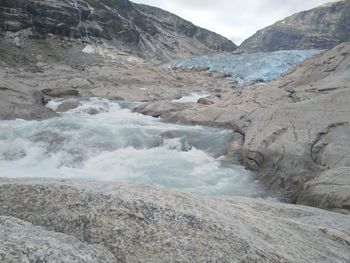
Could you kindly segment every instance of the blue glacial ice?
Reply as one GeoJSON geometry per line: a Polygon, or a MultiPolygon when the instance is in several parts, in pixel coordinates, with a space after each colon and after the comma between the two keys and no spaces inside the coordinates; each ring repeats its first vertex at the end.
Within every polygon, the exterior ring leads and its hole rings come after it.
{"type": "Polygon", "coordinates": [[[175,61],[171,63],[164,65],[164,68],[170,69],[174,69],[178,68],[183,69],[194,69],[198,68],[203,69],[208,69],[212,72],[217,72],[224,73],[236,80],[241,84],[243,84],[248,81],[254,81],[258,80],[269,81],[277,77],[308,58],[321,52],[320,50],[291,50],[287,51],[281,51],[265,53],[264,52],[249,54],[241,54],[237,55],[224,53],[208,56],[197,56],[175,61]]]}

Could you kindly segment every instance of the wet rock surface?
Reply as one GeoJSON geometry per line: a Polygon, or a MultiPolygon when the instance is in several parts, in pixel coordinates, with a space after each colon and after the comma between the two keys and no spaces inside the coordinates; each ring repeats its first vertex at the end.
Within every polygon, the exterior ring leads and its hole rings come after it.
{"type": "Polygon", "coordinates": [[[57,107],[56,111],[59,112],[66,112],[70,110],[74,109],[80,106],[81,105],[79,101],[66,101],[62,103],[57,107]]]}
{"type": "Polygon", "coordinates": [[[211,105],[215,103],[211,100],[206,98],[201,98],[196,102],[203,105],[211,105]]]}
{"type": "Polygon", "coordinates": [[[290,205],[256,199],[242,198],[207,198],[153,188],[116,183],[107,183],[36,179],[0,179],[0,214],[19,218],[53,231],[60,232],[74,237],[85,243],[104,245],[120,262],[210,262],[214,261],[227,262],[244,261],[257,262],[348,262],[350,253],[349,244],[350,226],[349,216],[308,207],[290,205]]]}
{"type": "Polygon", "coordinates": [[[42,92],[43,93],[48,96],[51,97],[57,97],[59,98],[73,96],[79,96],[79,91],[75,89],[64,88],[61,88],[57,89],[53,89],[55,90],[49,89],[43,89],[42,92]]]}

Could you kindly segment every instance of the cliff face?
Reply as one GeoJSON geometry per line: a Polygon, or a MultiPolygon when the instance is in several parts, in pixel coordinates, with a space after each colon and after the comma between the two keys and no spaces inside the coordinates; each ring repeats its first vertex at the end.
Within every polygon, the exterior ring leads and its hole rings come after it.
{"type": "Polygon", "coordinates": [[[0,0],[0,31],[5,32],[27,32],[31,38],[46,38],[49,34],[77,39],[82,39],[87,42],[95,42],[101,40],[113,41],[114,46],[123,46],[132,51],[164,57],[177,57],[183,54],[200,54],[221,51],[231,52],[238,48],[231,41],[219,35],[196,26],[172,14],[153,7],[135,4],[127,0],[25,0],[0,0]]]}
{"type": "Polygon", "coordinates": [[[306,49],[328,49],[333,47],[342,42],[350,41],[350,1],[346,0],[328,4],[306,11],[295,14],[280,21],[266,28],[259,31],[251,37],[246,40],[242,43],[241,48],[250,52],[264,51],[267,52],[281,50],[306,49]]]}

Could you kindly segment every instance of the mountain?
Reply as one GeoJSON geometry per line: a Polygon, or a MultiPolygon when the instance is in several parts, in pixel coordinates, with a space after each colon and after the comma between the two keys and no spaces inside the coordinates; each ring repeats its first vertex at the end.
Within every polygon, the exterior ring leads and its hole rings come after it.
{"type": "Polygon", "coordinates": [[[316,8],[298,13],[279,21],[272,25],[259,31],[255,34],[243,42],[240,47],[249,52],[253,52],[262,51],[267,52],[281,50],[306,49],[328,49],[333,47],[342,42],[350,41],[350,0],[326,4],[316,8]]]}
{"type": "Polygon", "coordinates": [[[24,37],[38,39],[44,39],[53,35],[57,36],[83,40],[88,43],[97,43],[101,41],[109,41],[113,46],[146,56],[155,56],[162,59],[167,58],[180,57],[186,55],[220,52],[231,52],[237,49],[236,45],[229,40],[217,34],[196,26],[189,22],[184,20],[177,16],[157,8],[133,3],[127,0],[18,0],[0,0],[0,29],[3,35],[7,36],[16,33],[24,37]]]}

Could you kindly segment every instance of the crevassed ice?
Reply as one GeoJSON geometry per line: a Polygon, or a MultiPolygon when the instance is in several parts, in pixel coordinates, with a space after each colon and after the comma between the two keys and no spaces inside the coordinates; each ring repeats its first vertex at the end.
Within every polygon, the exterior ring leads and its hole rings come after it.
{"type": "Polygon", "coordinates": [[[301,62],[310,57],[321,52],[320,50],[289,50],[287,51],[280,51],[264,53],[264,52],[248,54],[241,54],[237,55],[229,54],[218,54],[210,56],[198,56],[180,60],[164,65],[163,67],[168,69],[177,68],[188,69],[199,68],[208,69],[213,72],[220,72],[228,75],[242,84],[246,81],[260,80],[267,81],[272,80],[301,62]]]}
{"type": "MultiPolygon", "coordinates": [[[[120,104],[103,99],[93,98],[88,100],[81,101],[79,107],[63,114],[59,117],[43,121],[31,121],[17,120],[0,122],[0,169],[1,177],[48,177],[126,182],[136,184],[142,184],[169,188],[206,195],[228,195],[257,196],[261,195],[261,189],[252,181],[251,174],[241,166],[223,162],[222,157],[231,134],[231,130],[217,129],[199,126],[185,126],[165,123],[157,119],[132,112],[125,101],[120,104]],[[92,115],[87,114],[93,110],[100,114],[92,115]]],[[[61,101],[53,101],[48,105],[53,108],[57,108],[61,101]]]]}

